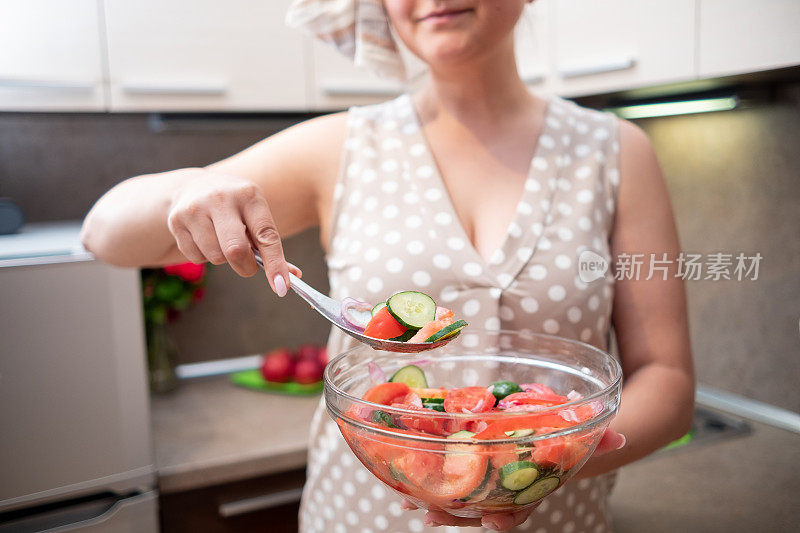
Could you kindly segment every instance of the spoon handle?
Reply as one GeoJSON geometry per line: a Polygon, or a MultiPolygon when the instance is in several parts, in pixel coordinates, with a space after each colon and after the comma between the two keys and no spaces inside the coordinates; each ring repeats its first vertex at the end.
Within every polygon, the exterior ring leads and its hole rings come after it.
{"type": "MultiPolygon", "coordinates": [[[[325,316],[330,320],[335,321],[341,313],[341,303],[321,293],[290,272],[289,274],[290,288],[308,303],[316,310],[325,316]]],[[[264,269],[263,261],[258,251],[255,251],[255,261],[264,269]]]]}

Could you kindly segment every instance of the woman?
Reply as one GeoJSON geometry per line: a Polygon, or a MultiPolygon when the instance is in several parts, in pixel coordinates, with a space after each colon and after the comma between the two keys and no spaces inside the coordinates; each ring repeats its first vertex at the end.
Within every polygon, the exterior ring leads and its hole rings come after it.
{"type": "MultiPolygon", "coordinates": [[[[83,242],[100,259],[123,266],[157,265],[182,261],[228,263],[241,276],[252,276],[258,271],[250,249],[257,248],[265,260],[268,283],[279,296],[287,294],[289,265],[283,257],[280,238],[319,225],[330,271],[332,296],[376,299],[415,286],[439,298],[478,327],[534,330],[578,339],[606,349],[613,322],[625,377],[621,408],[600,450],[581,471],[582,480],[568,484],[546,500],[526,523],[528,512],[463,520],[440,512],[409,512],[356,462],[321,408],[312,427],[307,485],[301,511],[301,531],[421,531],[436,525],[477,526],[503,531],[519,525],[539,531],[603,531],[609,527],[605,500],[614,478],[606,473],[644,456],[685,433],[691,422],[694,386],[682,281],[673,275],[599,280],[588,284],[577,276],[578,254],[588,249],[609,260],[623,253],[676,257],[679,247],[669,199],[652,147],[643,133],[633,125],[555,98],[532,95],[518,75],[514,58],[513,31],[526,0],[384,0],[385,13],[399,38],[431,71],[423,89],[384,104],[353,109],[303,122],[214,165],[132,178],[115,187],[99,200],[85,220],[83,242]]],[[[334,330],[328,347],[334,355],[349,345],[344,337],[334,330]]]]}

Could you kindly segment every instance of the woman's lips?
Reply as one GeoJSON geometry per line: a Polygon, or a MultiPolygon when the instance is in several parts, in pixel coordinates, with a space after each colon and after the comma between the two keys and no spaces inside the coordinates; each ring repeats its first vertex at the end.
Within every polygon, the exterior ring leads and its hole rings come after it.
{"type": "Polygon", "coordinates": [[[474,10],[472,9],[462,9],[458,10],[445,10],[433,12],[419,19],[419,22],[427,21],[436,22],[447,22],[455,19],[474,10]]]}

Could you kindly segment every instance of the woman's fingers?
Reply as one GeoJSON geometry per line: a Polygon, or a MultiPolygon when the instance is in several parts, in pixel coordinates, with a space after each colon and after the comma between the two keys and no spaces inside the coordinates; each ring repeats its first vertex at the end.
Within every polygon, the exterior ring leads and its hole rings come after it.
{"type": "Polygon", "coordinates": [[[457,517],[443,511],[439,511],[431,510],[426,513],[424,522],[426,526],[453,526],[476,527],[480,527],[482,524],[480,518],[465,518],[457,517]]]}
{"type": "Polygon", "coordinates": [[[456,517],[445,512],[433,510],[426,513],[425,520],[425,525],[430,526],[449,526],[478,527],[482,526],[489,529],[497,531],[507,531],[523,523],[529,516],[535,507],[513,513],[497,514],[489,514],[485,515],[481,518],[466,518],[456,517]]]}
{"type": "Polygon", "coordinates": [[[415,510],[419,508],[414,504],[408,500],[404,499],[401,503],[401,508],[405,510],[415,510]]]}
{"type": "Polygon", "coordinates": [[[179,250],[188,260],[196,264],[206,263],[206,259],[195,243],[189,231],[183,225],[170,225],[170,231],[175,239],[179,250]]]}
{"type": "Polygon", "coordinates": [[[300,268],[293,264],[287,262],[288,270],[293,274],[299,278],[302,278],[302,271],[300,268]]]}
{"type": "Polygon", "coordinates": [[[285,296],[289,287],[288,266],[285,260],[280,237],[266,202],[262,196],[256,195],[246,200],[241,207],[243,217],[254,246],[258,249],[262,258],[269,283],[275,293],[280,297],[285,296]]]}
{"type": "Polygon", "coordinates": [[[190,234],[192,239],[207,261],[217,265],[225,263],[226,259],[221,249],[212,220],[206,216],[200,216],[186,221],[186,227],[190,234]]]}
{"type": "Polygon", "coordinates": [[[594,456],[599,456],[620,449],[626,445],[626,437],[622,434],[610,429],[606,429],[593,455],[594,456]]]}
{"type": "Polygon", "coordinates": [[[213,221],[217,239],[226,260],[237,274],[244,277],[250,277],[258,271],[258,266],[255,260],[250,241],[247,235],[246,227],[232,202],[228,208],[214,212],[213,221]]]}

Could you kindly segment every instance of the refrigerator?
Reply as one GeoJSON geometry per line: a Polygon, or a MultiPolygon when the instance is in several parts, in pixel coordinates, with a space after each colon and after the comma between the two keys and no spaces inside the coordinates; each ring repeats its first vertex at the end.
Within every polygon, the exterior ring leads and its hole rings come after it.
{"type": "Polygon", "coordinates": [[[158,531],[156,479],[151,438],[139,271],[112,267],[97,261],[79,245],[79,223],[28,224],[19,234],[0,236],[0,533],[28,531],[114,533],[149,533],[158,531]]]}

